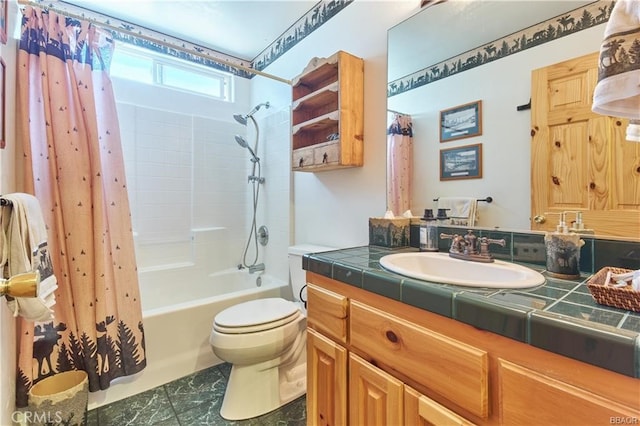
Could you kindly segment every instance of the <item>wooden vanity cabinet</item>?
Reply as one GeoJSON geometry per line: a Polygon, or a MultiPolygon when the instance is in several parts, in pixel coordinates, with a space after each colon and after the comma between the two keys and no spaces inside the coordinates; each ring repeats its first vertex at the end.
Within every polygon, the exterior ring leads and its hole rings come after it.
{"type": "MultiPolygon", "coordinates": [[[[604,398],[586,390],[574,387],[522,366],[500,359],[499,363],[500,389],[501,402],[500,407],[500,417],[505,424],[524,424],[529,423],[533,420],[542,424],[552,424],[556,421],[559,412],[574,425],[630,423],[640,424],[640,410],[627,407],[609,399],[604,398]],[[553,410],[548,409],[553,406],[553,410]]],[[[640,387],[636,391],[640,401],[640,387]]]]}
{"type": "Polygon", "coordinates": [[[313,58],[300,75],[292,80],[292,170],[315,172],[363,165],[364,101],[364,61],[342,50],[327,58],[313,58]]]}
{"type": "Polygon", "coordinates": [[[410,306],[307,271],[308,293],[308,358],[307,425],[523,425],[556,424],[574,425],[597,424],[640,424],[640,380],[577,361],[410,306]]]}

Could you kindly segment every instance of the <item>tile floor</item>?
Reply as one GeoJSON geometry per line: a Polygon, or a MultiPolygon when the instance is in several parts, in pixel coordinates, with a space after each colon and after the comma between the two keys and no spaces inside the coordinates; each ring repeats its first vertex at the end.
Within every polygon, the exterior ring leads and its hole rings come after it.
{"type": "Polygon", "coordinates": [[[201,371],[134,396],[89,411],[87,425],[92,426],[208,426],[212,425],[289,426],[306,426],[306,401],[304,396],[297,399],[275,411],[256,418],[240,421],[226,421],[220,417],[219,412],[231,366],[225,363],[201,371]]]}

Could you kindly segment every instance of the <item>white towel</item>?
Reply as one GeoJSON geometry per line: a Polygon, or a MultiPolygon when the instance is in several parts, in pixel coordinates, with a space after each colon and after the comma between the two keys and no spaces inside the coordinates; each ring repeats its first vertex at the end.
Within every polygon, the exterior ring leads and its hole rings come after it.
{"type": "Polygon", "coordinates": [[[38,297],[32,298],[15,298],[8,300],[8,306],[13,312],[15,316],[19,315],[29,320],[36,321],[48,321],[54,318],[52,307],[55,303],[55,296],[54,292],[57,288],[57,281],[54,274],[47,243],[47,232],[39,202],[34,196],[22,193],[16,193],[2,196],[13,204],[2,208],[1,222],[2,236],[0,240],[2,257],[0,265],[6,279],[19,273],[38,271],[41,279],[38,291],[38,297]]]}
{"type": "Polygon", "coordinates": [[[600,50],[598,82],[594,91],[592,108],[593,112],[605,115],[635,119],[640,119],[640,69],[637,65],[632,63],[632,55],[628,54],[633,50],[632,45],[640,43],[640,0],[617,0],[605,29],[604,39],[600,50]]]}
{"type": "Polygon", "coordinates": [[[438,209],[448,209],[447,215],[450,219],[450,225],[469,226],[475,226],[477,218],[477,199],[469,197],[438,197],[438,209]]]}

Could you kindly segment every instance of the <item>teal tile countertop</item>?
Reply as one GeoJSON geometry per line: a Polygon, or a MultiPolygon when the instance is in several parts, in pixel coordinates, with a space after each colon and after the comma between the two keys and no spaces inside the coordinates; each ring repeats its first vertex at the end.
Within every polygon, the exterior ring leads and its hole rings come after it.
{"type": "Polygon", "coordinates": [[[493,289],[465,287],[419,281],[386,270],[380,266],[379,259],[385,255],[401,252],[416,252],[416,248],[391,249],[375,246],[364,246],[312,254],[303,256],[303,269],[416,307],[562,355],[636,378],[640,378],[640,313],[597,304],[593,299],[586,284],[591,274],[584,274],[578,280],[566,280],[554,278],[546,274],[543,266],[523,264],[542,273],[547,280],[543,285],[528,289],[493,289]]]}

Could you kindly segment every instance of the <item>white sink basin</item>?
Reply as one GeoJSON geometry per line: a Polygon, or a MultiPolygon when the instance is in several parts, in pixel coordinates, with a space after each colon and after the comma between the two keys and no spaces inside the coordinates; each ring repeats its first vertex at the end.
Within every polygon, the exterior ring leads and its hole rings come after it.
{"type": "Polygon", "coordinates": [[[538,272],[523,266],[498,260],[490,263],[475,262],[451,258],[447,253],[421,253],[401,253],[384,256],[380,260],[381,266],[390,271],[413,278],[438,283],[444,283],[464,286],[498,288],[526,288],[540,285],[545,282],[544,276],[538,272]]]}

